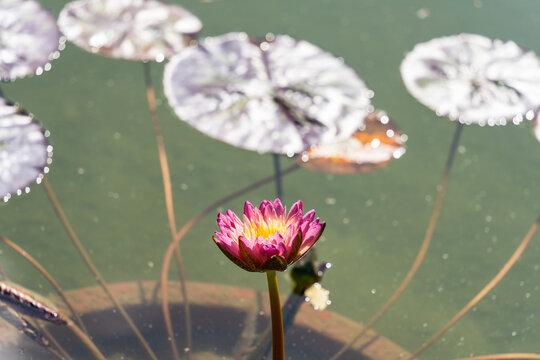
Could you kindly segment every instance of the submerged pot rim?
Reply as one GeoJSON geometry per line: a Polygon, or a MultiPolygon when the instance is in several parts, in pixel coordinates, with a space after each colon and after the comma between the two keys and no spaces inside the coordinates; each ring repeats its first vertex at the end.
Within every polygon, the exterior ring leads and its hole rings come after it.
{"type": "MultiPolygon", "coordinates": [[[[257,290],[241,287],[211,283],[193,282],[186,282],[190,305],[194,307],[227,308],[237,312],[245,312],[247,316],[262,316],[266,322],[270,311],[266,293],[257,290]]],[[[294,328],[303,328],[336,343],[344,344],[354,337],[364,326],[329,310],[317,311],[304,302],[295,318],[294,323],[294,328]]],[[[114,283],[109,285],[111,291],[126,308],[148,306],[161,308],[161,294],[158,282],[152,281],[114,283]]],[[[365,336],[351,347],[351,351],[362,358],[373,359],[398,359],[406,357],[408,353],[396,344],[370,329],[365,336]]],[[[113,310],[114,306],[100,286],[91,286],[65,291],[75,309],[82,317],[95,313],[113,310]]],[[[3,349],[10,346],[17,346],[24,336],[6,323],[0,322],[0,355],[3,349]]],[[[179,283],[171,281],[168,285],[168,289],[170,304],[174,306],[182,303],[179,283]]],[[[63,304],[56,295],[51,298],[56,304],[63,304]]],[[[113,332],[118,330],[107,328],[99,333],[113,332]]],[[[71,313],[64,306],[60,305],[60,309],[67,314],[71,313]]],[[[181,322],[175,322],[175,327],[181,327],[181,322]]],[[[161,318],[155,320],[164,322],[160,311],[161,318]]],[[[318,346],[316,340],[312,346],[318,346]]]]}

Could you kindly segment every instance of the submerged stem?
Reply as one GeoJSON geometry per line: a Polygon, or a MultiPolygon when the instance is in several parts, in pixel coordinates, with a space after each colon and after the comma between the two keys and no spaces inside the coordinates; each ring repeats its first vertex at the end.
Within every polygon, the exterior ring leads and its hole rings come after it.
{"type": "Polygon", "coordinates": [[[157,360],[157,358],[142,335],[133,322],[118,299],[113,295],[105,281],[89,257],[69,222],[56,198],[52,189],[48,183],[47,177],[44,175],[43,182],[43,186],[50,201],[56,213],[77,250],[92,273],[98,282],[124,318],[127,323],[149,355],[153,360],[157,360]]]}
{"type": "Polygon", "coordinates": [[[68,318],[68,323],[67,325],[70,330],[83,342],[85,346],[89,349],[96,359],[101,360],[107,360],[95,345],[85,333],[79,328],[70,320],[68,318]]]}
{"type": "Polygon", "coordinates": [[[533,224],[526,235],[510,258],[493,279],[460,311],[430,339],[412,355],[406,360],[411,360],[415,358],[429,347],[433,343],[456,322],[481,300],[488,293],[496,286],[514,265],[522,254],[537,230],[540,220],[540,216],[533,224]]]}
{"type": "MultiPolygon", "coordinates": [[[[157,113],[155,94],[152,83],[150,64],[147,62],[143,62],[143,67],[145,84],[147,101],[150,113],[156,140],[160,165],[162,176],[165,201],[167,215],[171,237],[173,242],[177,232],[174,211],[173,195],[171,183],[170,175],[164,141],[157,113]]],[[[179,246],[175,246],[174,252],[177,265],[183,299],[185,318],[186,343],[188,351],[186,353],[188,359],[190,359],[190,353],[192,349],[192,342],[191,319],[187,290],[185,283],[185,279],[181,254],[179,246]]],[[[179,359],[178,351],[173,336],[170,336],[172,349],[175,360],[179,359]]]]}
{"type": "Polygon", "coordinates": [[[447,161],[441,182],[438,188],[437,196],[428,226],[422,243],[420,249],[414,262],[406,276],[398,288],[385,304],[373,317],[358,334],[357,334],[334,355],[329,360],[336,360],[357,341],[366,334],[369,329],[380,319],[399,297],[410,283],[422,263],[430,244],[436,225],[442,205],[450,173],[462,130],[463,124],[457,122],[456,128],[448,155],[447,161]]]}
{"type": "Polygon", "coordinates": [[[56,291],[62,299],[69,309],[77,321],[80,328],[86,333],[88,332],[78,313],[77,313],[69,300],[64,292],[59,285],[40,263],[36,260],[24,250],[4,236],[0,236],[1,240],[29,262],[46,278],[56,291]]]}
{"type": "MultiPolygon", "coordinates": [[[[275,175],[271,175],[232,193],[220,199],[208,206],[188,221],[177,233],[173,241],[169,246],[164,256],[160,281],[161,285],[162,309],[168,336],[172,339],[174,335],[170,316],[168,294],[168,270],[170,266],[170,261],[175,249],[183,238],[189,231],[194,226],[205,216],[211,212],[215,211],[216,208],[229,201],[248,192],[256,189],[275,180],[275,175]]],[[[300,168],[298,164],[294,164],[281,172],[282,176],[284,176],[300,168]]]]}
{"type": "MultiPolygon", "coordinates": [[[[58,351],[59,355],[61,355],[59,358],[63,360],[73,360],[72,358],[67,352],[45,327],[40,327],[40,331],[44,334],[51,343],[55,346],[58,351]]],[[[87,334],[86,330],[85,333],[87,334]]]]}
{"type": "Polygon", "coordinates": [[[277,277],[276,271],[266,271],[269,293],[271,313],[272,331],[272,346],[273,360],[284,360],[284,341],[283,324],[277,277]]]}
{"type": "Polygon", "coordinates": [[[7,274],[3,268],[4,267],[0,266],[0,277],[3,279],[7,279],[5,280],[9,279],[8,275],[7,274]]]}
{"type": "Polygon", "coordinates": [[[54,348],[53,348],[49,346],[47,349],[50,353],[58,359],[61,360],[68,360],[68,358],[65,358],[63,354],[62,354],[54,348]]]}
{"type": "MultiPolygon", "coordinates": [[[[39,326],[36,319],[30,320],[31,319],[26,319],[35,329],[39,328],[39,332],[43,333],[44,336],[55,346],[58,351],[53,350],[50,346],[46,348],[52,353],[52,354],[56,356],[60,359],[67,360],[73,360],[69,355],[52,335],[48,332],[46,328],[39,326]]],[[[10,281],[9,277],[0,265],[0,273],[2,276],[3,280],[10,281]]],[[[3,236],[0,236],[4,241],[8,240],[3,236]]]]}
{"type": "MultiPolygon", "coordinates": [[[[283,327],[283,331],[285,334],[292,324],[296,315],[300,309],[301,305],[305,302],[305,296],[292,292],[287,299],[282,308],[283,327]]],[[[270,351],[271,345],[271,339],[272,323],[262,333],[250,352],[246,355],[245,360],[259,360],[265,358],[270,351]]]]}

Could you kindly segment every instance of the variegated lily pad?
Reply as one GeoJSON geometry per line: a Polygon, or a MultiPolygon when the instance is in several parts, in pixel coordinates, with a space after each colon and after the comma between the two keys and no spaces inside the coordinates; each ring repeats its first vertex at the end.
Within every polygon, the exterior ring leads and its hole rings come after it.
{"type": "Polygon", "coordinates": [[[504,125],[508,122],[519,123],[526,117],[530,120],[535,116],[533,110],[540,104],[540,61],[534,53],[522,49],[512,41],[493,40],[483,36],[471,34],[461,34],[459,35],[437,38],[424,43],[417,44],[401,63],[401,72],[405,86],[414,97],[423,104],[433,110],[440,116],[447,116],[451,119],[467,124],[491,125],[504,125]]]}
{"type": "Polygon", "coordinates": [[[309,169],[322,172],[347,174],[364,173],[385,167],[394,159],[400,158],[405,152],[406,137],[384,111],[376,111],[369,114],[365,120],[365,126],[360,130],[354,133],[349,139],[334,143],[315,146],[300,155],[297,160],[300,165],[309,169]]]}
{"type": "Polygon", "coordinates": [[[7,202],[13,193],[19,195],[30,190],[28,185],[35,181],[40,182],[42,178],[42,173],[48,171],[47,165],[51,163],[52,151],[52,146],[48,145],[45,132],[31,117],[17,106],[0,97],[0,198],[7,202]]]}
{"type": "Polygon", "coordinates": [[[184,8],[154,0],[79,0],[68,3],[59,14],[58,25],[69,41],[73,42],[85,50],[111,57],[140,61],[162,61],[184,48],[202,28],[200,20],[184,8]]]}
{"type": "Polygon", "coordinates": [[[264,41],[254,41],[244,33],[231,33],[220,36],[208,38],[174,56],[164,70],[164,88],[167,99],[178,117],[207,135],[241,148],[261,152],[283,153],[291,156],[315,144],[334,142],[348,137],[363,124],[363,119],[371,108],[370,99],[373,94],[351,68],[345,65],[342,60],[308,42],[294,39],[285,35],[276,36],[268,35],[264,41]]]}
{"type": "Polygon", "coordinates": [[[58,50],[64,45],[55,20],[49,12],[42,8],[40,4],[33,0],[1,0],[0,5],[0,81],[10,81],[33,74],[40,74],[45,70],[49,70],[51,66],[50,61],[60,56],[58,50]]]}
{"type": "Polygon", "coordinates": [[[11,307],[17,312],[36,318],[44,320],[60,325],[67,325],[67,320],[61,315],[53,304],[47,299],[34,292],[13,283],[5,281],[0,281],[0,301],[11,307]]]}

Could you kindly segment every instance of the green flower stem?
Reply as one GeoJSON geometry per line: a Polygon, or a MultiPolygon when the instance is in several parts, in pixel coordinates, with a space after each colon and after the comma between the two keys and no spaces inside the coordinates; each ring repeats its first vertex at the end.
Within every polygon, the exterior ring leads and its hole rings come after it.
{"type": "Polygon", "coordinates": [[[272,344],[273,360],[284,360],[284,343],[283,324],[279,292],[276,271],[266,271],[269,291],[272,326],[272,344]]]}
{"type": "MultiPolygon", "coordinates": [[[[300,307],[305,301],[305,295],[299,295],[293,292],[289,296],[282,308],[283,328],[285,333],[292,324],[296,315],[300,309],[300,307]]],[[[257,341],[253,346],[254,350],[251,351],[244,360],[259,360],[265,358],[269,354],[271,346],[271,324],[264,331],[257,341]]]]}
{"type": "MultiPolygon", "coordinates": [[[[221,206],[225,203],[256,189],[271,182],[275,179],[274,175],[270,175],[224,197],[209,205],[183,225],[181,229],[176,234],[174,239],[170,244],[165,254],[162,265],[161,280],[161,284],[168,284],[168,273],[172,256],[175,250],[178,249],[178,245],[190,230],[204,218],[207,214],[214,212],[217,207],[221,206]]],[[[173,339],[173,331],[172,322],[170,317],[168,287],[166,286],[161,286],[162,307],[166,328],[170,338],[173,339]]],[[[281,175],[284,176],[301,168],[299,165],[295,163],[281,172],[281,175]]]]}

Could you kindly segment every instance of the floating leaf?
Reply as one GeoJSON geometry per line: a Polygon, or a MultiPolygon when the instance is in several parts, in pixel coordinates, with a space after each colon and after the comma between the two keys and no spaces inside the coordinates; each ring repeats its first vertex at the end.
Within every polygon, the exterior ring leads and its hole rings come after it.
{"type": "Polygon", "coordinates": [[[404,83],[409,92],[420,102],[434,111],[440,116],[447,116],[451,119],[467,124],[475,123],[481,125],[504,125],[510,121],[518,125],[525,117],[531,121],[534,116],[533,110],[540,104],[540,61],[534,53],[522,49],[512,41],[493,40],[483,36],[471,34],[458,35],[436,38],[424,43],[417,44],[401,63],[401,72],[404,83]]]}
{"type": "Polygon", "coordinates": [[[45,133],[39,124],[34,121],[32,117],[15,105],[0,96],[0,197],[7,201],[14,193],[18,195],[30,191],[28,185],[35,181],[41,182],[42,172],[48,172],[47,165],[51,162],[52,152],[52,146],[48,145],[45,133]]]}
{"type": "Polygon", "coordinates": [[[206,38],[196,46],[188,48],[172,58],[165,68],[164,79],[164,88],[167,99],[178,117],[205,134],[235,146],[255,151],[287,154],[291,156],[315,144],[332,142],[349,137],[362,123],[371,106],[370,98],[373,94],[351,68],[345,65],[342,60],[308,42],[294,39],[285,35],[276,36],[269,34],[264,41],[251,40],[245,33],[230,33],[221,36],[206,38]]]}
{"type": "Polygon", "coordinates": [[[20,313],[36,318],[48,321],[60,325],[67,325],[67,321],[63,318],[49,301],[37,294],[18,285],[4,281],[0,281],[0,300],[20,313]]]}
{"type": "Polygon", "coordinates": [[[369,114],[365,119],[365,124],[362,129],[354,133],[349,139],[334,143],[314,146],[297,157],[297,162],[302,166],[315,171],[330,173],[340,173],[345,174],[364,173],[385,167],[394,159],[400,158],[405,152],[405,146],[406,137],[384,111],[379,110],[369,114]]]}
{"type": "Polygon", "coordinates": [[[0,5],[0,81],[10,81],[36,73],[38,75],[45,71],[49,70],[51,66],[49,62],[59,56],[58,48],[63,46],[63,42],[55,20],[49,12],[42,8],[40,4],[33,0],[1,0],[0,5]]]}
{"type": "Polygon", "coordinates": [[[202,28],[202,24],[199,19],[182,7],[153,0],[79,0],[68,3],[59,14],[58,25],[69,41],[73,42],[85,50],[111,57],[140,61],[146,61],[155,60],[160,62],[176,53],[185,47],[202,28]]]}

